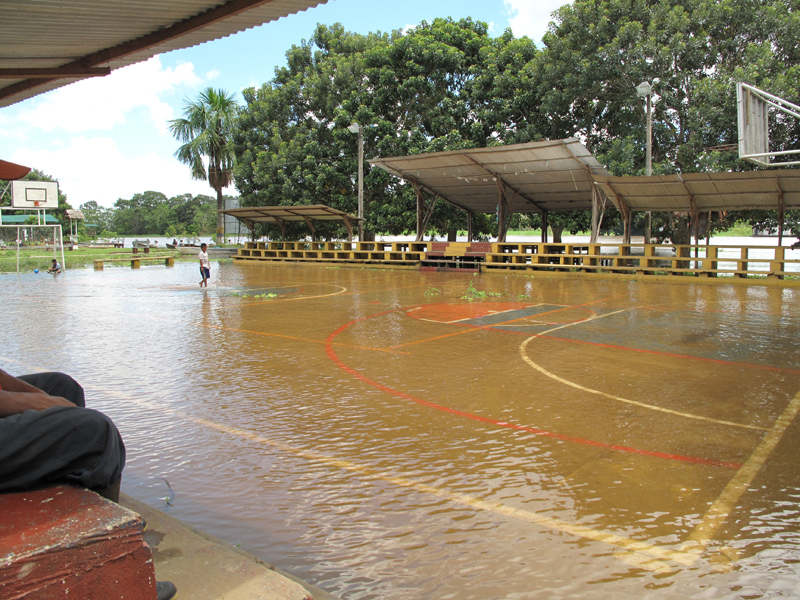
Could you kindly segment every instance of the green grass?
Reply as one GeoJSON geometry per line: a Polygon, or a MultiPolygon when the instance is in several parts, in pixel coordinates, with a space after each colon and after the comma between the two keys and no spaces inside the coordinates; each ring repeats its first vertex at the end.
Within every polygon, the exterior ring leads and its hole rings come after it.
{"type": "MultiPolygon", "coordinates": [[[[93,248],[86,248],[82,247],[74,250],[64,250],[64,261],[66,269],[78,268],[93,264],[94,260],[99,259],[124,258],[132,255],[131,249],[93,248]]],[[[41,248],[21,248],[19,258],[19,272],[32,272],[35,268],[44,271],[50,268],[52,259],[55,257],[58,262],[62,264],[62,257],[60,249],[54,254],[52,250],[41,248]]],[[[0,250],[0,273],[15,273],[17,269],[17,248],[7,248],[0,250]]],[[[179,253],[166,250],[159,250],[158,254],[163,256],[172,255],[177,259],[185,257],[179,253]]],[[[188,256],[184,258],[196,259],[196,257],[188,256]]],[[[139,254],[144,258],[148,254],[139,254]]]]}

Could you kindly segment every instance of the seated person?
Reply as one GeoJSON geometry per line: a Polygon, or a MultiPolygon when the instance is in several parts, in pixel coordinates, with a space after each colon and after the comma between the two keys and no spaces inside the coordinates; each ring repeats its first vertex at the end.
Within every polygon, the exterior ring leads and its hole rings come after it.
{"type": "MultiPolygon", "coordinates": [[[[85,407],[84,389],[71,377],[61,373],[40,373],[15,377],[0,368],[0,493],[22,491],[62,483],[85,487],[114,502],[119,502],[121,474],[125,464],[126,453],[123,441],[114,423],[102,413],[85,407]]],[[[167,600],[175,595],[175,586],[168,582],[158,582],[158,600],[167,600]]]]}
{"type": "Polygon", "coordinates": [[[52,260],[52,264],[50,269],[48,269],[48,273],[60,273],[61,271],[60,265],[55,258],[53,259],[52,260]]]}

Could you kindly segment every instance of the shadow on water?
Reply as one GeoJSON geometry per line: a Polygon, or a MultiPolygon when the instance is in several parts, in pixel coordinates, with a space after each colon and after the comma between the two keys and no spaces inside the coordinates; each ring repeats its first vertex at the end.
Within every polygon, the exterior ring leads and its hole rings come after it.
{"type": "Polygon", "coordinates": [[[0,365],[11,372],[57,369],[72,373],[86,386],[91,405],[113,416],[130,449],[124,491],[347,599],[396,598],[732,598],[798,594],[796,567],[800,554],[796,412],[800,385],[800,290],[774,288],[546,279],[520,275],[431,273],[290,266],[248,267],[214,263],[210,288],[199,289],[194,266],[69,271],[58,282],[33,276],[3,277],[0,288],[6,330],[0,365]],[[469,301],[469,287],[487,293],[469,301]]]}

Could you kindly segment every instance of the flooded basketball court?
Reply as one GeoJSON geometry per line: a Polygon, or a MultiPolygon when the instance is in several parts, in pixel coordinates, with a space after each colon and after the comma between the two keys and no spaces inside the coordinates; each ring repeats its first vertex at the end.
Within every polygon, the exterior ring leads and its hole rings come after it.
{"type": "Polygon", "coordinates": [[[111,415],[121,430],[130,453],[122,485],[125,492],[228,541],[344,599],[751,598],[800,595],[800,465],[797,460],[800,400],[800,288],[550,278],[517,274],[474,274],[300,266],[213,264],[211,288],[200,289],[194,261],[171,268],[72,270],[57,278],[42,275],[0,276],[3,333],[0,366],[13,374],[51,368],[73,374],[87,389],[88,404],[111,415]]]}

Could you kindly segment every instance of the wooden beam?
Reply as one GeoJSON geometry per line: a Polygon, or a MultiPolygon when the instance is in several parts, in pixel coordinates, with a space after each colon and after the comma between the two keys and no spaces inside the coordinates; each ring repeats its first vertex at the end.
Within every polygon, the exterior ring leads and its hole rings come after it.
{"type": "MultiPolygon", "coordinates": [[[[144,51],[157,45],[185,35],[213,24],[217,22],[237,15],[251,9],[270,3],[275,0],[232,0],[222,5],[218,6],[198,15],[193,16],[133,40],[128,41],[113,47],[103,49],[61,66],[66,69],[78,67],[88,68],[107,64],[111,61],[144,51]]],[[[55,76],[34,79],[30,78],[0,90],[0,99],[8,98],[20,93],[63,78],[65,76],[55,76]]]]}
{"type": "Polygon", "coordinates": [[[345,226],[348,232],[348,241],[352,240],[353,236],[353,230],[351,221],[347,216],[343,216],[342,219],[345,226]]]}
{"type": "Polygon", "coordinates": [[[526,196],[513,186],[504,181],[500,175],[474,159],[466,153],[463,156],[485,171],[493,177],[496,181],[500,181],[516,194],[534,206],[540,211],[547,210],[536,201],[526,196]]]}
{"type": "Polygon", "coordinates": [[[309,228],[311,232],[312,236],[312,241],[316,241],[316,231],[313,220],[306,216],[302,216],[306,224],[309,228]]]}
{"type": "Polygon", "coordinates": [[[112,72],[110,67],[60,67],[56,68],[0,68],[0,79],[33,79],[72,78],[86,78],[90,77],[107,76],[112,72]]]}

